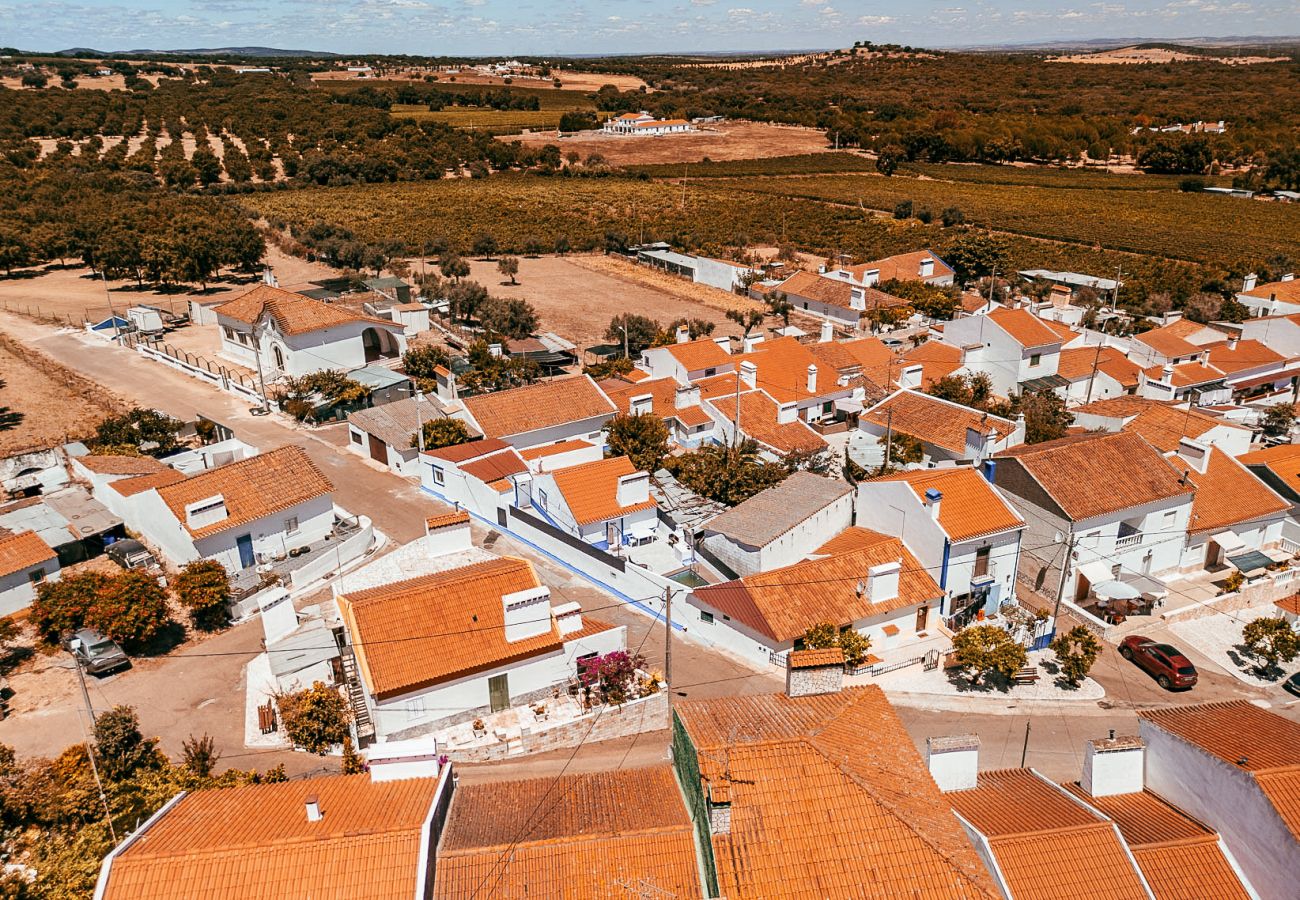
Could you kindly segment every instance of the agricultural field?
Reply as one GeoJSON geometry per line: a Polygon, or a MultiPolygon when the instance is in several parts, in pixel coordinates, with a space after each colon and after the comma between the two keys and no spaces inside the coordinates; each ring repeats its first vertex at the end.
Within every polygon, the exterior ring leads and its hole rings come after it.
{"type": "MultiPolygon", "coordinates": [[[[701,162],[691,167],[687,173],[689,178],[712,178],[828,174],[847,172],[875,172],[875,161],[858,153],[840,152],[827,152],[753,159],[701,162]]],[[[684,174],[680,164],[663,165],[633,165],[624,167],[624,171],[630,174],[654,177],[679,178],[684,174]]]]}
{"type": "Polygon", "coordinates": [[[968,183],[901,177],[834,175],[802,178],[735,179],[724,184],[729,190],[822,201],[890,212],[900,202],[911,201],[917,209],[928,208],[936,218],[944,208],[958,207],[968,223],[1033,237],[1224,266],[1240,260],[1261,259],[1273,254],[1294,254],[1300,243],[1300,210],[1289,204],[1266,203],[1200,193],[1115,191],[1023,185],[968,183]]]}
{"type": "Polygon", "coordinates": [[[824,132],[816,129],[741,121],[728,121],[702,126],[699,132],[657,136],[609,135],[596,130],[561,136],[553,132],[539,132],[519,137],[502,137],[506,141],[517,141],[536,150],[547,143],[558,144],[563,152],[576,151],[585,156],[596,152],[614,166],[696,163],[708,160],[748,160],[820,153],[830,151],[824,132]]]}
{"type": "MultiPolygon", "coordinates": [[[[911,175],[938,180],[971,183],[1009,185],[1029,185],[1053,188],[1075,188],[1095,190],[1160,191],[1179,191],[1181,183],[1189,177],[1184,175],[1164,175],[1107,171],[1094,168],[1017,165],[987,165],[963,163],[936,164],[916,163],[905,163],[899,167],[898,175],[911,175]]],[[[1208,185],[1231,185],[1231,178],[1226,176],[1209,177],[1197,176],[1208,185]]]]}
{"type": "MultiPolygon", "coordinates": [[[[469,107],[453,106],[431,111],[425,106],[411,104],[405,105],[395,104],[390,111],[392,117],[436,122],[454,127],[497,134],[513,134],[526,130],[553,130],[557,128],[561,117],[566,110],[545,109],[537,110],[500,110],[484,107],[469,107]]],[[[603,120],[609,114],[600,112],[599,117],[603,120]]]]}

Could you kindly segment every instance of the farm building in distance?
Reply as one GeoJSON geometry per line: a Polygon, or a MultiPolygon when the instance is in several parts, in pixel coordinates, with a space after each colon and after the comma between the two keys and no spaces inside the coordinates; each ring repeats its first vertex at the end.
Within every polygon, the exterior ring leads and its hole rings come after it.
{"type": "Polygon", "coordinates": [[[655,118],[645,111],[637,113],[625,113],[609,120],[605,123],[602,130],[610,134],[641,135],[660,135],[691,132],[698,130],[686,119],[671,119],[661,120],[655,118]]]}

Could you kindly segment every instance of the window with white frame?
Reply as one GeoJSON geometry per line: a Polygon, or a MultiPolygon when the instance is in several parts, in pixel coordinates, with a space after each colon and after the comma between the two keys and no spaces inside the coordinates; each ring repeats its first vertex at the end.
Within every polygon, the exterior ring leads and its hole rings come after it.
{"type": "Polygon", "coordinates": [[[297,516],[295,516],[284,519],[284,529],[287,534],[294,534],[298,532],[299,528],[299,520],[297,516]]]}
{"type": "Polygon", "coordinates": [[[443,470],[436,466],[431,466],[432,479],[435,484],[440,486],[445,484],[445,478],[443,470]]]}
{"type": "Polygon", "coordinates": [[[409,699],[405,702],[406,711],[408,718],[413,718],[423,716],[427,711],[425,697],[422,696],[409,699]]]}

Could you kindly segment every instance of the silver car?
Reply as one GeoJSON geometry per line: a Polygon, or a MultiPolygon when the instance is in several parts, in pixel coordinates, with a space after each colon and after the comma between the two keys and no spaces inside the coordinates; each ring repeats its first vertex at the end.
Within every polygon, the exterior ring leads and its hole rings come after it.
{"type": "Polygon", "coordinates": [[[82,629],[71,636],[67,641],[67,646],[83,669],[90,674],[100,674],[130,666],[130,660],[117,643],[91,629],[82,629]]]}

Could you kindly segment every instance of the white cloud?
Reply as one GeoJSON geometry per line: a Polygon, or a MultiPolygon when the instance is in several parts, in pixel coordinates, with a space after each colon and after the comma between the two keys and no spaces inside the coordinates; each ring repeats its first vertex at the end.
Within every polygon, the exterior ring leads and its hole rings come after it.
{"type": "Polygon", "coordinates": [[[869,15],[859,17],[856,21],[857,25],[866,26],[889,24],[896,21],[895,17],[889,16],[881,16],[869,15]]]}

